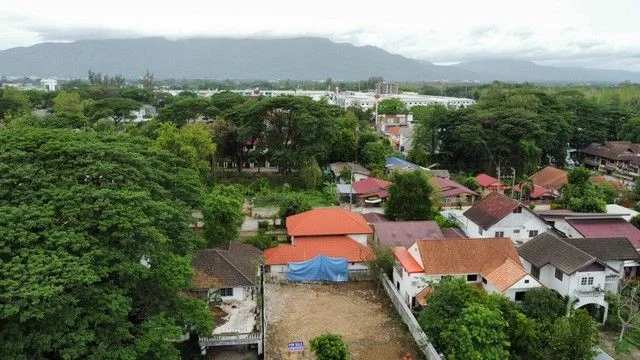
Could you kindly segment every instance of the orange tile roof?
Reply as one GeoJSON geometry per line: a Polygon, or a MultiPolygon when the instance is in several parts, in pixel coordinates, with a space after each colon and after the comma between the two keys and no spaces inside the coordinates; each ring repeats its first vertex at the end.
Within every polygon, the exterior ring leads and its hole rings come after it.
{"type": "Polygon", "coordinates": [[[393,249],[393,252],[396,258],[400,263],[407,273],[421,273],[425,271],[422,267],[407,250],[405,247],[400,246],[393,249]]]}
{"type": "Polygon", "coordinates": [[[400,130],[403,128],[406,128],[406,126],[391,126],[387,127],[387,132],[392,135],[397,136],[400,134],[400,130]]]}
{"type": "Polygon", "coordinates": [[[547,166],[534,174],[530,176],[530,178],[534,184],[540,186],[554,190],[558,190],[564,185],[568,183],[568,175],[567,171],[559,169],[555,167],[551,166],[547,166]]]}
{"type": "Polygon", "coordinates": [[[501,292],[505,290],[526,274],[522,266],[518,255],[510,239],[504,238],[458,239],[418,240],[417,245],[426,275],[479,274],[486,278],[501,292]]]}
{"type": "Polygon", "coordinates": [[[265,262],[266,265],[285,265],[291,262],[300,262],[312,259],[319,255],[323,255],[334,258],[347,258],[347,262],[365,262],[374,258],[373,252],[369,247],[365,246],[346,236],[328,236],[324,237],[302,238],[296,238],[295,245],[281,245],[277,247],[264,250],[265,262]]]}
{"type": "Polygon", "coordinates": [[[289,236],[310,236],[333,235],[362,234],[369,234],[373,232],[361,214],[352,212],[341,208],[335,208],[321,208],[315,209],[295,215],[287,217],[286,222],[287,232],[289,236]]]}

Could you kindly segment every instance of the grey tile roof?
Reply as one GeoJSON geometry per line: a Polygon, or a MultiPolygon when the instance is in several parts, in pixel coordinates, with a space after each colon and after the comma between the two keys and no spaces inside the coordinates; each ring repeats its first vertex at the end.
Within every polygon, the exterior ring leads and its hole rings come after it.
{"type": "Polygon", "coordinates": [[[537,236],[520,246],[517,250],[520,256],[534,265],[540,268],[549,263],[567,274],[572,274],[590,264],[598,261],[595,257],[573,246],[558,237],[554,236],[551,232],[546,232],[537,236]]]}
{"type": "Polygon", "coordinates": [[[640,260],[640,256],[628,239],[624,237],[617,237],[615,238],[568,238],[563,240],[573,246],[581,250],[602,261],[615,260],[640,260]]]}
{"type": "MultiPolygon", "coordinates": [[[[255,286],[257,263],[261,261],[263,255],[262,251],[255,247],[235,241],[232,241],[223,245],[211,249],[197,250],[192,261],[192,265],[196,271],[205,274],[211,278],[216,278],[220,287],[230,287],[255,286]]],[[[211,285],[200,283],[202,284],[194,284],[197,288],[204,287],[208,287],[211,285]]]]}
{"type": "Polygon", "coordinates": [[[440,239],[445,237],[435,221],[387,221],[374,223],[371,225],[374,227],[375,235],[381,244],[392,247],[401,246],[408,248],[417,240],[426,239],[440,239]]]}

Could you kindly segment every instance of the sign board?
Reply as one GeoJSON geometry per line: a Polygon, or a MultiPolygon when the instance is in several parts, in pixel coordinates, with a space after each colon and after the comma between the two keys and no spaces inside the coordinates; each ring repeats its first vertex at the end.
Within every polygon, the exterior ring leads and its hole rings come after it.
{"type": "Polygon", "coordinates": [[[289,342],[288,345],[288,352],[303,352],[304,350],[304,343],[302,342],[289,342]]]}

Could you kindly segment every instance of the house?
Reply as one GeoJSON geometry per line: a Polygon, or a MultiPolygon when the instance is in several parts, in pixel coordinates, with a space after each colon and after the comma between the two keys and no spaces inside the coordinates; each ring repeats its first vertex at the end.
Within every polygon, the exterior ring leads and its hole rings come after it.
{"type": "Polygon", "coordinates": [[[398,136],[399,146],[398,150],[406,156],[413,147],[413,133],[414,131],[412,127],[405,128],[401,128],[398,136]]]}
{"type": "Polygon", "coordinates": [[[507,185],[495,178],[483,173],[481,173],[475,177],[477,182],[480,187],[481,193],[483,197],[493,192],[499,192],[503,194],[505,190],[510,188],[507,185]]]}
{"type": "Polygon", "coordinates": [[[503,294],[508,298],[515,301],[522,300],[526,291],[541,286],[531,275],[526,272],[511,241],[506,238],[498,238],[466,239],[457,238],[447,239],[418,240],[407,249],[403,247],[394,248],[395,263],[393,273],[393,282],[407,305],[413,308],[425,304],[425,297],[431,290],[429,282],[438,282],[442,277],[449,276],[460,277],[489,293],[503,294]]]}
{"type": "Polygon", "coordinates": [[[367,204],[379,204],[385,201],[389,194],[388,190],[392,183],[387,181],[375,178],[366,178],[352,183],[351,185],[356,195],[356,200],[361,206],[367,204]]]}
{"type": "Polygon", "coordinates": [[[592,143],[586,148],[582,150],[584,158],[584,165],[588,167],[613,173],[617,173],[631,177],[637,177],[640,173],[640,144],[636,144],[629,141],[606,141],[601,143],[592,143]]]}
{"type": "Polygon", "coordinates": [[[388,132],[387,128],[390,127],[404,126],[408,126],[413,123],[413,114],[378,114],[376,121],[376,128],[383,133],[387,133],[388,132]]]}
{"type": "Polygon", "coordinates": [[[148,121],[150,119],[154,116],[155,116],[157,112],[155,107],[151,105],[145,104],[146,105],[142,105],[140,109],[136,111],[132,111],[131,114],[132,119],[131,122],[135,122],[136,123],[148,121]]]}
{"type": "MultiPolygon", "coordinates": [[[[265,271],[275,278],[290,277],[293,270],[297,272],[304,263],[312,262],[320,258],[328,258],[336,262],[329,271],[342,272],[350,276],[366,272],[368,263],[374,256],[373,252],[367,245],[368,238],[373,232],[361,214],[351,212],[341,208],[319,208],[288,217],[286,221],[287,232],[292,241],[291,245],[283,245],[264,250],[265,264],[265,271]]],[[[314,264],[312,277],[318,270],[318,264],[314,264]]]]}
{"type": "Polygon", "coordinates": [[[478,193],[452,180],[438,177],[432,177],[431,180],[438,191],[438,193],[442,200],[442,207],[456,207],[473,204],[479,195],[478,193]]]}
{"type": "Polygon", "coordinates": [[[41,79],[41,81],[42,89],[47,92],[54,92],[60,90],[58,82],[56,79],[41,79]]]}
{"type": "Polygon", "coordinates": [[[413,171],[417,170],[424,171],[428,174],[433,177],[437,177],[446,179],[450,179],[450,174],[448,170],[442,169],[434,169],[425,167],[415,164],[403,159],[396,157],[391,157],[386,160],[385,168],[387,173],[391,173],[395,171],[402,172],[409,171],[413,171]]]}
{"type": "Polygon", "coordinates": [[[549,190],[556,196],[558,196],[562,187],[568,183],[568,172],[564,170],[557,168],[553,166],[547,166],[529,177],[533,184],[538,186],[549,190]]]}
{"type": "Polygon", "coordinates": [[[384,135],[388,138],[390,144],[395,150],[399,151],[400,147],[400,135],[402,130],[410,129],[405,125],[387,125],[383,131],[384,135]]]}
{"type": "Polygon", "coordinates": [[[239,301],[256,298],[256,281],[258,266],[262,259],[262,251],[250,245],[234,241],[222,245],[211,249],[197,250],[191,263],[194,270],[193,288],[195,293],[201,298],[209,300],[219,296],[222,301],[234,300],[239,301]]]}
{"type": "Polygon", "coordinates": [[[513,190],[518,193],[522,200],[549,200],[554,199],[559,195],[553,190],[539,185],[533,184],[532,189],[530,184],[521,183],[514,186],[513,190]],[[530,193],[526,196],[522,189],[526,186],[530,186],[530,193]]]}
{"type": "Polygon", "coordinates": [[[599,214],[602,216],[596,217],[585,217],[577,216],[565,218],[565,222],[570,226],[564,228],[566,236],[570,238],[592,237],[596,238],[615,237],[624,237],[628,239],[637,251],[640,251],[640,230],[618,215],[611,215],[599,214]]]}
{"type": "Polygon", "coordinates": [[[444,235],[435,221],[389,221],[385,222],[380,222],[372,224],[374,233],[373,234],[374,243],[382,245],[391,248],[400,246],[408,248],[418,240],[423,239],[439,239],[444,238],[444,235]]]}
{"type": "Polygon", "coordinates": [[[370,213],[366,213],[362,214],[362,215],[365,220],[370,226],[375,223],[391,221],[388,219],[382,214],[375,212],[368,212],[370,213]]]}
{"type": "Polygon", "coordinates": [[[347,171],[351,173],[352,179],[342,179],[342,180],[351,182],[352,181],[357,181],[368,178],[371,172],[363,166],[357,163],[351,162],[337,162],[329,164],[329,168],[333,175],[335,179],[341,178],[342,173],[347,171]]]}
{"type": "Polygon", "coordinates": [[[526,206],[519,202],[497,192],[493,192],[467,210],[459,216],[453,218],[469,238],[480,238],[507,237],[519,244],[544,232],[550,227],[544,220],[526,206]]]}
{"type": "MultiPolygon", "coordinates": [[[[630,259],[637,263],[637,257],[633,256],[633,248],[625,238],[604,239],[600,238],[582,239],[563,239],[550,231],[541,234],[519,247],[518,251],[525,269],[545,286],[556,291],[562,296],[569,296],[571,307],[576,308],[587,307],[596,318],[606,321],[608,309],[608,304],[605,300],[605,290],[610,289],[617,289],[618,280],[624,276],[624,263],[630,259]]],[[[636,271],[637,267],[632,270],[636,271]]]]}

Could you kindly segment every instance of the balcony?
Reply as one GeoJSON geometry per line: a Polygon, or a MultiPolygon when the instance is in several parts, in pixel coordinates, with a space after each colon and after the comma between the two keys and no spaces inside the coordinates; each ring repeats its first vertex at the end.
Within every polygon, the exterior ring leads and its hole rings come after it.
{"type": "Polygon", "coordinates": [[[605,292],[604,290],[604,286],[583,286],[585,287],[580,287],[574,290],[575,294],[578,298],[593,298],[604,297],[605,292]]]}

